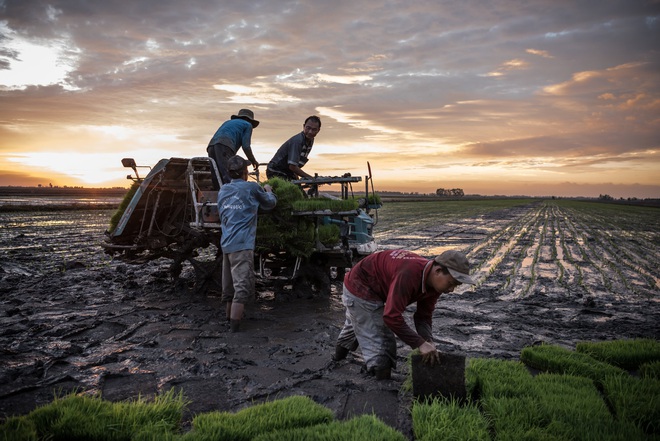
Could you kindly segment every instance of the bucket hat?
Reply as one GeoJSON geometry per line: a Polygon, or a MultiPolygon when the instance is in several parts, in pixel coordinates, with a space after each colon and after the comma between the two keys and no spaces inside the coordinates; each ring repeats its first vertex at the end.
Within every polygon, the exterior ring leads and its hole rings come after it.
{"type": "Polygon", "coordinates": [[[238,118],[243,119],[251,123],[253,127],[254,128],[255,128],[259,125],[259,121],[254,119],[254,114],[251,110],[247,109],[240,109],[237,115],[231,115],[231,119],[235,119],[238,118]]]}
{"type": "Polygon", "coordinates": [[[452,277],[461,283],[470,284],[475,284],[474,279],[469,275],[470,267],[469,269],[470,264],[466,256],[462,252],[455,250],[448,250],[434,258],[435,262],[447,268],[452,277]]]}

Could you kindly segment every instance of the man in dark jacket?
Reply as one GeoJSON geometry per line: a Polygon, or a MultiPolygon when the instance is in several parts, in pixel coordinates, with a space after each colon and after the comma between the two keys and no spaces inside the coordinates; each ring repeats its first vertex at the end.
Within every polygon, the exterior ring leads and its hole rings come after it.
{"type": "Polygon", "coordinates": [[[301,169],[308,161],[308,157],[313,145],[315,137],[319,133],[321,126],[321,119],[317,116],[313,115],[308,117],[303,124],[303,131],[292,137],[281,146],[269,163],[266,171],[268,179],[275,177],[279,177],[288,180],[294,180],[302,178],[310,178],[314,177],[301,169]]]}

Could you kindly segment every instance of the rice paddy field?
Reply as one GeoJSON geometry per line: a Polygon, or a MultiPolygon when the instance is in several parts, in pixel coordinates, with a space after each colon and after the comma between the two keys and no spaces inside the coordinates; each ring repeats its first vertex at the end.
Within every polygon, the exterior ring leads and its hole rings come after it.
{"type": "MultiPolygon", "coordinates": [[[[302,295],[260,280],[257,301],[249,306],[243,332],[232,335],[223,319],[224,306],[217,295],[193,294],[195,278],[191,268],[185,268],[178,283],[169,279],[166,259],[138,266],[111,260],[99,246],[114,210],[90,208],[79,210],[42,210],[37,206],[32,210],[0,210],[0,418],[23,414],[51,401],[55,391],[83,390],[112,401],[154,395],[173,388],[183,391],[190,404],[183,420],[190,421],[196,413],[215,411],[238,411],[256,403],[292,395],[305,395],[332,410],[338,420],[372,413],[391,427],[410,434],[410,404],[400,388],[408,373],[405,360],[411,349],[399,343],[399,364],[391,381],[378,382],[363,372],[359,350],[340,362],[330,360],[343,319],[339,281],[335,282],[330,293],[302,295]]],[[[403,248],[431,257],[451,247],[468,253],[478,284],[474,287],[462,287],[440,299],[434,314],[434,335],[439,350],[464,354],[470,359],[487,357],[515,362],[524,347],[546,343],[574,349],[578,342],[660,337],[660,209],[558,199],[503,199],[470,201],[386,202],[377,213],[374,231],[380,249],[403,248]]]]}

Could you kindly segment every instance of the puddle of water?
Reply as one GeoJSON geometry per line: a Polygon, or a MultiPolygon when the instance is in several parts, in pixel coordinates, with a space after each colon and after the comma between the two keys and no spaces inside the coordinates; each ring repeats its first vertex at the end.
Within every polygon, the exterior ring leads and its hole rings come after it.
{"type": "Polygon", "coordinates": [[[431,247],[427,247],[419,248],[418,251],[421,254],[429,256],[436,256],[448,250],[454,249],[457,247],[449,245],[444,244],[446,245],[431,247]]]}

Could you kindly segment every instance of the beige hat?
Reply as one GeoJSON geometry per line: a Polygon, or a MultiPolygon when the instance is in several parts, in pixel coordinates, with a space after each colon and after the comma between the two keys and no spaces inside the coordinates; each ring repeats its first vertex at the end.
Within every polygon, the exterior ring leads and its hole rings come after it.
{"type": "Polygon", "coordinates": [[[469,274],[470,268],[469,269],[470,264],[466,256],[462,252],[455,250],[448,250],[434,258],[435,262],[447,268],[452,277],[461,283],[470,284],[476,284],[476,283],[469,274]]]}
{"type": "Polygon", "coordinates": [[[251,110],[247,109],[240,109],[237,115],[232,115],[230,119],[234,119],[238,118],[243,119],[251,123],[253,127],[254,128],[255,128],[259,125],[259,121],[255,120],[254,118],[254,114],[251,110]]]}

